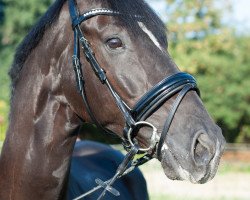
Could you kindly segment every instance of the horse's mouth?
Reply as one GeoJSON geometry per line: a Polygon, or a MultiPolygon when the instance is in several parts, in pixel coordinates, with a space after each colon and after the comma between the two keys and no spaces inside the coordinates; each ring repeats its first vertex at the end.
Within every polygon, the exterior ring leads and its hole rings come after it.
{"type": "MultiPolygon", "coordinates": [[[[216,153],[212,160],[209,162],[207,166],[204,166],[204,168],[195,170],[196,166],[193,166],[192,172],[191,172],[183,167],[178,160],[174,155],[169,148],[168,149],[164,149],[162,152],[161,164],[163,168],[165,174],[169,179],[174,180],[186,180],[192,182],[190,183],[198,184],[202,184],[207,182],[213,179],[217,171],[221,155],[218,154],[220,153],[216,153]]],[[[191,163],[187,163],[188,166],[191,163]]],[[[189,162],[188,159],[187,162],[189,162]]]]}
{"type": "MultiPolygon", "coordinates": [[[[206,170],[206,172],[204,176],[205,177],[203,177],[196,183],[202,184],[207,182],[213,179],[216,174],[222,154],[222,153],[224,150],[224,149],[221,151],[216,151],[216,152],[213,158],[210,162],[206,170]]],[[[218,141],[216,145],[217,149],[219,149],[219,145],[218,141]]]]}

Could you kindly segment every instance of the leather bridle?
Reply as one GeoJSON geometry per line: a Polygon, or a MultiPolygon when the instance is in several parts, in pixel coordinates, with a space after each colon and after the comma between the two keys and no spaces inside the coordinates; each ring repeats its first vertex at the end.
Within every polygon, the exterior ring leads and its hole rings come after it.
{"type": "MultiPolygon", "coordinates": [[[[90,108],[84,86],[85,82],[83,74],[83,67],[80,61],[80,43],[84,54],[92,69],[102,84],[106,85],[113,97],[125,120],[123,144],[125,149],[129,151],[134,151],[134,154],[141,153],[145,154],[134,162],[134,166],[140,165],[146,162],[152,158],[155,151],[159,159],[161,155],[161,150],[165,139],[177,109],[187,92],[194,89],[199,94],[195,78],[187,73],[180,72],[167,77],[157,84],[151,89],[143,95],[133,108],[130,108],[122,99],[114,89],[110,83],[105,73],[104,69],[100,66],[88,41],[85,37],[80,27],[80,24],[93,17],[100,15],[111,15],[115,16],[123,14],[116,11],[104,8],[93,9],[81,15],[79,15],[75,0],[69,0],[69,10],[71,18],[73,31],[74,31],[74,46],[73,63],[76,79],[78,91],[81,95],[87,111],[95,124],[106,132],[111,133],[113,132],[105,128],[98,122],[90,108]],[[178,94],[168,114],[159,140],[157,137],[157,130],[154,125],[147,122],[145,120],[154,113],[156,109],[160,107],[165,101],[177,94],[178,94]],[[138,131],[143,126],[147,126],[152,128],[153,132],[151,139],[151,145],[147,148],[140,148],[137,143],[135,138],[138,131]]],[[[124,175],[125,171],[117,177],[124,175]]],[[[134,158],[132,155],[129,161],[134,158]]],[[[140,21],[140,17],[136,16],[140,21]]],[[[108,186],[104,189],[107,190],[108,186]]]]}

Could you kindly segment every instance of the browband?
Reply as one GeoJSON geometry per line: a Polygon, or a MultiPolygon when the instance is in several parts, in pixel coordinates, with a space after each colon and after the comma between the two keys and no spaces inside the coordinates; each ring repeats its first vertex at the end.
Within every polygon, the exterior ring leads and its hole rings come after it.
{"type": "Polygon", "coordinates": [[[119,12],[104,8],[97,8],[95,9],[91,9],[91,10],[86,12],[78,17],[74,18],[72,21],[72,26],[73,28],[82,23],[82,22],[87,20],[91,18],[96,16],[97,15],[117,15],[121,14],[119,12]]]}

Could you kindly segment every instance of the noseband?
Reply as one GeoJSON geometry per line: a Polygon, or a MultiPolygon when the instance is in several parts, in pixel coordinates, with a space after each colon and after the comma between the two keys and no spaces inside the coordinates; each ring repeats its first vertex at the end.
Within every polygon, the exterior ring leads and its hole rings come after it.
{"type": "MultiPolygon", "coordinates": [[[[163,144],[177,109],[187,92],[194,89],[199,95],[199,91],[197,87],[196,80],[190,74],[181,72],[167,77],[157,84],[151,89],[143,95],[139,101],[131,108],[127,105],[113,88],[108,79],[103,68],[100,66],[88,41],[85,37],[80,27],[81,23],[93,17],[100,15],[110,15],[115,16],[123,14],[106,8],[97,9],[93,9],[79,16],[75,0],[69,0],[69,10],[71,18],[73,31],[74,31],[74,46],[73,63],[76,79],[78,91],[81,95],[87,111],[95,124],[106,132],[111,133],[113,132],[105,128],[98,122],[90,108],[84,86],[85,82],[83,74],[83,67],[80,62],[80,43],[84,54],[92,69],[102,84],[106,85],[111,93],[115,101],[125,120],[123,144],[125,149],[135,153],[144,153],[144,156],[140,159],[136,160],[135,166],[141,165],[151,159],[154,153],[156,152],[157,156],[160,157],[163,144]],[[163,130],[159,140],[157,136],[157,130],[155,126],[145,121],[150,116],[165,102],[176,94],[178,94],[172,106],[165,122],[163,130]],[[140,148],[135,139],[136,134],[142,126],[152,127],[153,133],[151,139],[151,145],[147,148],[140,148]],[[134,149],[138,149],[135,152],[134,149]]],[[[105,190],[108,190],[106,186],[105,190]]]]}

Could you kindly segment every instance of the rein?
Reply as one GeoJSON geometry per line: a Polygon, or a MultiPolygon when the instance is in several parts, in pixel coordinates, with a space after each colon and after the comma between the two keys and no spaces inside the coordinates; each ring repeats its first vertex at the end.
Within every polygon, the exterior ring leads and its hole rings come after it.
{"type": "Polygon", "coordinates": [[[119,166],[113,178],[105,182],[97,178],[95,182],[99,185],[88,192],[74,199],[80,199],[92,193],[101,188],[105,188],[104,189],[98,200],[103,198],[107,191],[111,192],[114,196],[119,196],[119,192],[111,186],[117,179],[125,175],[131,171],[136,167],[141,165],[152,159],[155,154],[160,158],[163,144],[177,109],[185,95],[191,90],[195,90],[199,94],[195,78],[187,73],[180,72],[165,78],[151,89],[143,95],[143,96],[132,109],[127,105],[113,88],[107,77],[104,69],[100,66],[88,41],[85,37],[80,27],[80,24],[93,17],[100,15],[110,15],[115,16],[123,14],[106,8],[93,9],[81,15],[80,16],[75,1],[76,0],[69,0],[69,8],[72,24],[72,28],[74,32],[74,52],[72,58],[77,84],[77,89],[82,98],[87,111],[93,122],[101,129],[108,133],[115,134],[111,130],[107,129],[101,125],[94,115],[89,105],[85,89],[85,82],[83,72],[83,67],[80,61],[80,44],[87,60],[90,64],[95,74],[101,83],[107,86],[124,118],[125,122],[123,133],[124,137],[122,138],[124,147],[128,152],[123,161],[119,166]],[[157,130],[155,126],[145,120],[154,113],[156,109],[160,107],[163,103],[176,94],[178,94],[172,106],[165,122],[163,130],[159,140],[157,136],[157,130]],[[151,145],[147,148],[140,148],[135,137],[139,129],[146,126],[152,128],[151,145]],[[140,159],[133,160],[136,154],[142,155],[140,159]]]}

